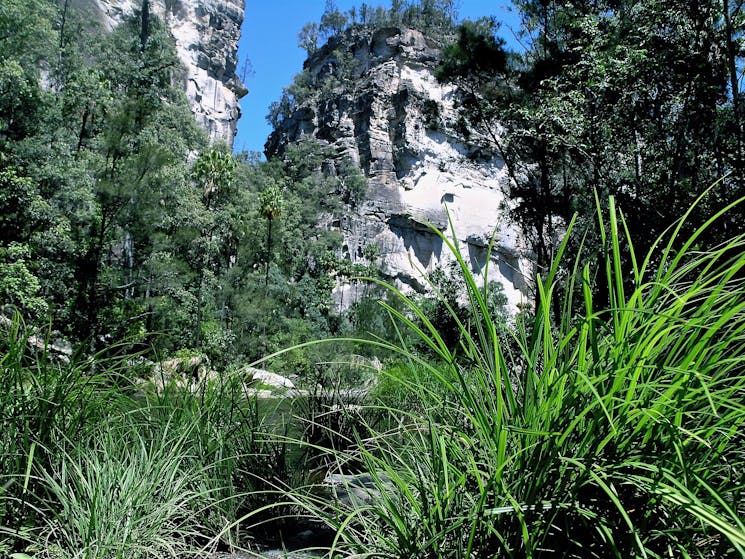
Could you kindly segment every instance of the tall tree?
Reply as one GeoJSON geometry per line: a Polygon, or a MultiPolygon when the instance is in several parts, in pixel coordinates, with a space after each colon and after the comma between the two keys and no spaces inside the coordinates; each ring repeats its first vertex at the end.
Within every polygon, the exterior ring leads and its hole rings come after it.
{"type": "Polygon", "coordinates": [[[335,0],[326,0],[325,8],[320,21],[319,30],[322,36],[326,37],[326,38],[340,34],[345,29],[348,22],[347,16],[339,10],[335,0]]]}
{"type": "Polygon", "coordinates": [[[194,336],[194,345],[198,350],[201,346],[201,341],[205,272],[213,266],[211,245],[220,241],[217,234],[217,229],[221,221],[210,213],[216,209],[219,196],[228,193],[232,188],[236,179],[236,162],[231,154],[216,149],[212,149],[199,156],[194,165],[193,175],[201,190],[203,203],[208,216],[204,223],[200,233],[201,237],[201,245],[205,247],[204,253],[198,260],[198,279],[194,336]]]}
{"type": "Polygon", "coordinates": [[[298,34],[298,46],[306,51],[307,56],[309,57],[318,50],[318,42],[320,38],[320,29],[318,24],[313,22],[306,23],[298,34]]]}
{"type": "Polygon", "coordinates": [[[265,286],[268,286],[269,280],[269,271],[272,258],[272,233],[274,221],[282,214],[284,203],[282,193],[278,185],[274,183],[270,183],[259,195],[259,209],[260,213],[267,221],[267,226],[265,276],[265,286]]]}

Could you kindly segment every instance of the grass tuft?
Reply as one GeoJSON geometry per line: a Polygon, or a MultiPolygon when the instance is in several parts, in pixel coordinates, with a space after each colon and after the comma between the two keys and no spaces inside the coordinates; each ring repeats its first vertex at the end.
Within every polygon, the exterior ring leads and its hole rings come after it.
{"type": "MultiPolygon", "coordinates": [[[[489,312],[489,283],[477,284],[455,240],[440,236],[457,260],[469,302],[470,314],[465,321],[452,314],[459,328],[459,347],[447,347],[445,337],[409,297],[387,285],[406,311],[386,306],[399,332],[412,332],[426,352],[411,350],[411,345],[376,341],[409,365],[418,378],[407,379],[396,373],[404,398],[386,398],[386,415],[400,419],[390,430],[361,429],[354,449],[334,454],[341,471],[352,458],[372,475],[376,497],[364,505],[339,502],[331,507],[298,493],[297,501],[339,532],[333,556],[460,558],[483,557],[742,557],[745,550],[742,468],[745,464],[745,236],[705,251],[693,248],[700,231],[681,242],[679,224],[655,243],[651,252],[639,260],[629,244],[625,222],[611,198],[609,214],[599,221],[603,240],[600,269],[595,270],[578,258],[569,275],[559,271],[566,241],[546,277],[538,278],[539,303],[533,317],[521,317],[511,331],[489,312]]],[[[732,206],[715,215],[704,227],[712,227],[732,206]]]]}

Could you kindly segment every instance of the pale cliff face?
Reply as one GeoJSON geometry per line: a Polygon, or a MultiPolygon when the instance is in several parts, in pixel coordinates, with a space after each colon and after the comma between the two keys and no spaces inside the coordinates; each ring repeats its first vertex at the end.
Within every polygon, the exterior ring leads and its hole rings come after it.
{"type": "MultiPolygon", "coordinates": [[[[353,34],[316,52],[306,63],[306,70],[313,75],[334,70],[334,50],[346,50],[354,55],[353,77],[324,99],[317,95],[300,107],[267,142],[268,154],[281,152],[285,144],[310,135],[335,146],[359,165],[369,179],[367,200],[339,224],[344,240],[344,257],[361,262],[364,247],[374,243],[381,249],[384,273],[401,285],[421,289],[423,285],[421,271],[441,266],[446,269],[453,258],[440,239],[427,228],[425,221],[432,223],[449,237],[455,232],[463,255],[476,275],[482,277],[486,267],[489,241],[495,234],[495,242],[489,266],[489,280],[496,280],[503,284],[512,311],[526,299],[530,267],[525,255],[525,245],[517,229],[510,225],[502,209],[507,178],[503,163],[497,156],[479,154],[456,130],[455,91],[451,86],[439,84],[433,75],[440,55],[437,46],[419,32],[408,29],[389,28],[377,31],[374,35],[353,34]]],[[[349,288],[337,290],[337,296],[347,304],[356,297],[349,288]]]]}
{"type": "MultiPolygon", "coordinates": [[[[211,142],[223,141],[232,146],[240,111],[238,100],[248,92],[236,75],[237,55],[237,44],[244,15],[245,0],[150,0],[150,10],[164,21],[175,38],[178,54],[187,71],[186,82],[184,88],[198,122],[208,132],[211,142]]],[[[127,15],[142,6],[142,0],[86,0],[92,3],[106,27],[112,29],[127,15]]]]}

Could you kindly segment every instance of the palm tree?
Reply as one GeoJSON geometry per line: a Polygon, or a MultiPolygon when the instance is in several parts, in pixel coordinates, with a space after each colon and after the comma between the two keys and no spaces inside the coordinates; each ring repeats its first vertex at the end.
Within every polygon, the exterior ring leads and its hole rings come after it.
{"type": "Polygon", "coordinates": [[[212,149],[200,155],[194,164],[193,175],[196,182],[202,186],[204,200],[208,211],[212,201],[221,191],[229,188],[235,180],[235,176],[237,164],[235,160],[231,154],[216,149],[212,149]]]}
{"type": "MultiPolygon", "coordinates": [[[[237,163],[231,154],[217,149],[212,149],[201,154],[194,164],[192,173],[195,181],[201,188],[206,211],[209,213],[212,203],[220,193],[230,189],[235,181],[237,163]]],[[[199,273],[197,299],[197,312],[195,330],[195,347],[199,349],[201,342],[202,305],[203,293],[204,273],[209,264],[209,250],[206,255],[206,262],[199,262],[199,273]]],[[[200,232],[203,238],[211,237],[214,232],[214,227],[205,228],[200,232]]]]}
{"type": "Polygon", "coordinates": [[[272,235],[272,226],[274,220],[282,214],[284,200],[280,189],[276,184],[272,183],[259,194],[259,210],[261,215],[267,219],[268,225],[267,229],[266,258],[265,286],[268,286],[269,272],[269,268],[271,257],[272,235]]]}

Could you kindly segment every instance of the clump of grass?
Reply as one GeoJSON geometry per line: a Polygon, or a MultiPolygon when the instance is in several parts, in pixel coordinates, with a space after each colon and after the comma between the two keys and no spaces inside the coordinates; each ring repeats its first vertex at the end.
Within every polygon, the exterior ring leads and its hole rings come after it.
{"type": "Polygon", "coordinates": [[[52,357],[37,343],[29,344],[29,332],[18,318],[0,338],[3,350],[0,363],[4,386],[0,394],[0,556],[25,553],[41,558],[184,557],[215,548],[226,550],[250,546],[251,540],[235,519],[277,498],[271,476],[281,475],[283,457],[275,453],[275,445],[262,433],[270,411],[260,410],[257,400],[248,396],[240,373],[227,373],[188,387],[168,384],[159,391],[135,381],[136,374],[130,369],[131,356],[114,359],[76,356],[68,363],[52,357]]]}
{"type": "Polygon", "coordinates": [[[216,501],[209,488],[204,488],[202,481],[210,475],[194,459],[183,433],[173,432],[166,425],[157,438],[148,436],[139,424],[128,425],[126,421],[117,421],[115,425],[105,425],[88,440],[58,444],[58,460],[51,468],[39,473],[53,504],[38,540],[42,545],[38,556],[54,558],[81,557],[93,559],[120,558],[180,557],[211,535],[202,533],[205,525],[203,518],[216,501]]]}
{"type": "Polygon", "coordinates": [[[211,495],[216,504],[202,512],[205,531],[214,535],[219,533],[224,545],[233,546],[247,545],[249,536],[235,520],[280,499],[275,488],[289,482],[292,474],[289,470],[288,445],[277,441],[274,435],[277,430],[281,431],[285,414],[275,402],[258,400],[247,388],[245,376],[236,371],[220,375],[214,379],[206,378],[190,388],[168,383],[163,390],[149,393],[146,404],[136,412],[152,423],[156,432],[165,425],[184,436],[184,448],[188,450],[196,467],[203,469],[202,486],[211,495]]]}
{"type": "Polygon", "coordinates": [[[127,398],[119,391],[111,390],[116,383],[117,367],[112,365],[103,373],[91,371],[91,360],[75,355],[71,361],[63,361],[48,352],[46,346],[33,339],[32,329],[26,327],[17,314],[9,324],[4,324],[0,341],[0,376],[2,383],[0,394],[0,552],[16,550],[30,541],[44,514],[39,510],[45,490],[39,478],[31,473],[47,468],[53,458],[52,450],[58,433],[64,433],[72,439],[84,437],[90,426],[98,424],[107,415],[114,413],[127,398]]]}
{"type": "Polygon", "coordinates": [[[457,258],[468,295],[470,313],[465,320],[452,313],[459,330],[459,348],[447,347],[442,334],[410,299],[390,287],[408,308],[408,313],[387,307],[399,328],[413,331],[429,352],[427,356],[391,342],[374,342],[425,371],[438,388],[407,383],[407,392],[421,404],[423,412],[410,412],[411,406],[388,412],[403,418],[395,429],[358,439],[354,450],[335,453],[341,469],[349,458],[363,462],[380,496],[364,506],[339,503],[330,508],[314,497],[296,495],[298,502],[338,531],[333,554],[399,558],[544,557],[741,557],[745,552],[743,481],[745,443],[745,235],[704,251],[694,248],[701,232],[734,208],[729,207],[713,217],[688,240],[677,239],[686,217],[642,257],[635,255],[623,220],[611,199],[608,220],[600,219],[603,247],[600,270],[576,264],[568,277],[558,274],[563,245],[548,276],[537,280],[540,302],[533,319],[519,321],[506,344],[502,325],[490,315],[488,286],[479,288],[455,241],[441,237],[457,258]],[[610,294],[601,303],[595,291],[610,294]],[[552,310],[564,309],[557,320],[552,310]]]}

